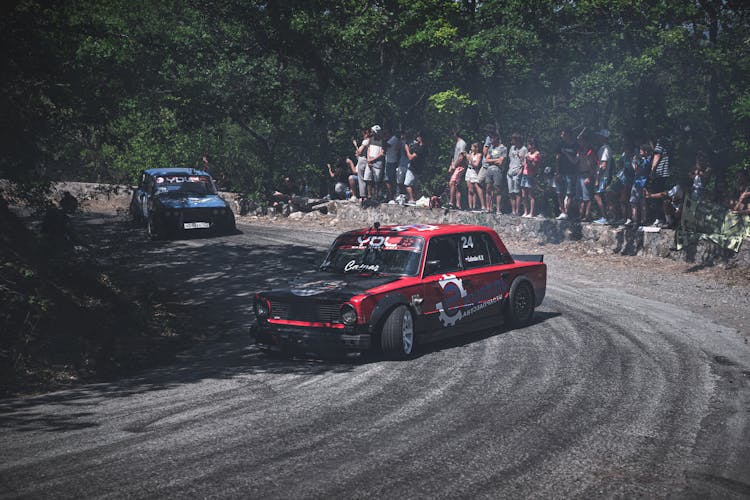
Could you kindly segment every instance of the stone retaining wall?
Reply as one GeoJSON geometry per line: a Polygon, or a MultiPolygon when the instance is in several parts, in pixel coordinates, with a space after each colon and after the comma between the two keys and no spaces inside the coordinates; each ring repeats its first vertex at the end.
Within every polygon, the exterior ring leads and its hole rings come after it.
{"type": "MultiPolygon", "coordinates": [[[[674,248],[674,231],[662,229],[658,232],[640,232],[635,228],[615,227],[584,223],[536,218],[528,219],[503,215],[482,214],[456,210],[432,209],[383,204],[376,207],[363,209],[356,203],[345,201],[332,201],[327,204],[328,214],[304,214],[310,217],[326,217],[332,221],[336,219],[368,226],[377,220],[382,224],[437,223],[452,223],[475,224],[491,227],[501,234],[513,234],[526,239],[535,240],[549,244],[558,244],[564,241],[577,241],[589,244],[595,248],[626,255],[667,258],[703,265],[720,265],[750,267],[750,241],[745,240],[739,253],[728,251],[708,241],[701,241],[678,252],[674,248]]],[[[90,211],[127,211],[133,189],[129,186],[69,182],[56,184],[57,194],[67,190],[78,199],[82,209],[90,211]]],[[[221,193],[231,204],[237,213],[238,207],[236,201],[238,197],[235,193],[221,193]]]]}
{"type": "Polygon", "coordinates": [[[556,244],[566,241],[581,241],[603,250],[626,255],[667,258],[705,265],[736,265],[750,267],[750,241],[745,239],[739,253],[725,250],[709,241],[701,241],[680,251],[674,250],[674,230],[661,229],[657,232],[643,232],[634,227],[616,227],[585,223],[538,218],[524,218],[505,215],[482,214],[463,211],[409,207],[384,204],[374,208],[362,209],[358,204],[349,202],[331,202],[328,206],[329,211],[341,220],[360,222],[364,227],[378,220],[381,224],[444,223],[476,224],[491,227],[501,235],[509,233],[549,244],[556,244]]]}

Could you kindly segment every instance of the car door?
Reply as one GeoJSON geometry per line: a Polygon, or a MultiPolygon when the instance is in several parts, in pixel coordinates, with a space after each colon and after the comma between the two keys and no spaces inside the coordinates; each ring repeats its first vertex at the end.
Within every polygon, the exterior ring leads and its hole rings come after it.
{"type": "Polygon", "coordinates": [[[462,280],[465,288],[471,291],[470,302],[471,306],[463,312],[464,319],[471,319],[471,328],[478,329],[496,325],[501,314],[504,297],[509,285],[507,269],[509,261],[501,255],[494,242],[487,233],[481,232],[464,233],[460,237],[460,247],[462,274],[462,280]]]}
{"type": "Polygon", "coordinates": [[[423,275],[424,295],[423,312],[425,316],[426,336],[433,340],[462,333],[472,329],[472,325],[478,317],[471,313],[476,296],[476,286],[479,282],[475,277],[476,271],[465,269],[462,264],[461,246],[465,243],[465,234],[432,237],[428,243],[425,267],[423,275]]]}

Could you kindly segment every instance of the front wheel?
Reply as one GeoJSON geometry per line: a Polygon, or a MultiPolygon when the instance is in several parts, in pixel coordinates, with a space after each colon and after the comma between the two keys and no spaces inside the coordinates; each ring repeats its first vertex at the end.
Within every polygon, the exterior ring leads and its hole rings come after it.
{"type": "Polygon", "coordinates": [[[384,354],[388,357],[394,359],[404,359],[410,356],[413,351],[415,338],[414,331],[414,323],[411,311],[405,305],[400,305],[391,312],[383,324],[381,335],[381,347],[384,354]]]}
{"type": "Polygon", "coordinates": [[[509,295],[509,301],[507,313],[509,322],[513,326],[520,326],[529,322],[533,315],[535,303],[534,300],[534,293],[531,284],[525,280],[517,280],[512,283],[509,295]]]}

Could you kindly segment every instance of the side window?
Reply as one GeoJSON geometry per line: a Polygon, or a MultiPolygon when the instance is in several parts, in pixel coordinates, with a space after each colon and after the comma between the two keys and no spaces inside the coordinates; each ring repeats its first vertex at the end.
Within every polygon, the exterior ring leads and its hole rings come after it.
{"type": "Polygon", "coordinates": [[[484,233],[468,233],[460,235],[462,262],[464,268],[469,269],[487,266],[491,264],[491,259],[488,251],[488,247],[484,233]]]}
{"type": "Polygon", "coordinates": [[[509,254],[505,248],[499,249],[492,238],[485,234],[481,235],[485,238],[491,262],[493,265],[502,264],[508,264],[512,263],[512,259],[509,254]]]}
{"type": "Polygon", "coordinates": [[[451,272],[459,270],[459,256],[458,243],[455,236],[433,237],[429,243],[427,254],[427,261],[439,261],[437,266],[429,270],[429,274],[434,274],[451,272]]]}

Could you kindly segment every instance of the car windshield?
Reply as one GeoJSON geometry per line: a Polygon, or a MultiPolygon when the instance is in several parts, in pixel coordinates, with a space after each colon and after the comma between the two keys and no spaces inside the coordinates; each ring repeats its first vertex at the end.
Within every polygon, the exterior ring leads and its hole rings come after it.
{"type": "Polygon", "coordinates": [[[424,242],[424,238],[412,236],[388,236],[372,234],[373,235],[343,235],[336,240],[331,248],[325,261],[321,267],[321,270],[344,274],[350,273],[363,274],[383,274],[413,276],[418,273],[424,242]]]}
{"type": "Polygon", "coordinates": [[[155,192],[158,194],[163,193],[167,193],[178,196],[187,195],[196,195],[217,194],[210,177],[184,174],[185,175],[176,175],[154,176],[154,182],[155,192]]]}

